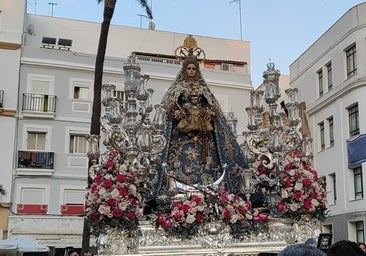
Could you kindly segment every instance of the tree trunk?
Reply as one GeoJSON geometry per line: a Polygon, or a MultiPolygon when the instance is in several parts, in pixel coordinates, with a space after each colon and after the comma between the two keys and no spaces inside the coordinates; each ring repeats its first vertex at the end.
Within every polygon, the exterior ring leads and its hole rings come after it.
{"type": "MultiPolygon", "coordinates": [[[[103,77],[103,73],[104,63],[109,31],[111,19],[112,19],[115,7],[116,0],[108,0],[110,1],[105,1],[103,17],[103,21],[101,25],[101,29],[100,34],[98,47],[95,64],[94,81],[94,93],[92,113],[90,131],[90,135],[100,135],[100,127],[101,105],[101,90],[103,77]]],[[[89,250],[90,240],[90,224],[89,219],[85,217],[84,219],[81,256],[90,251],[89,250]]],[[[91,183],[91,182],[88,176],[88,189],[91,183]]],[[[88,173],[91,166],[91,162],[89,160],[88,173]]]]}

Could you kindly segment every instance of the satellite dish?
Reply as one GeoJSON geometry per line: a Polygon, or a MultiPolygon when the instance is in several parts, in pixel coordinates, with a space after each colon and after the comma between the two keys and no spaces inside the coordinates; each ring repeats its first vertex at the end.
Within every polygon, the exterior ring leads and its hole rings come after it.
{"type": "Polygon", "coordinates": [[[31,24],[27,26],[27,33],[30,35],[35,35],[35,29],[33,25],[31,24]]]}

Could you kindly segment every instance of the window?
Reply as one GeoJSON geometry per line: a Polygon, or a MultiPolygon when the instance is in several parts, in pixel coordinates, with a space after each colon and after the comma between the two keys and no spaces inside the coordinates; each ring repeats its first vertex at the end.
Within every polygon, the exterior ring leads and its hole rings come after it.
{"type": "Polygon", "coordinates": [[[330,61],[327,65],[326,63],[327,75],[327,79],[328,91],[331,90],[332,86],[333,88],[332,79],[332,65],[330,61]]]}
{"type": "Polygon", "coordinates": [[[80,189],[76,189],[68,188],[63,190],[64,193],[63,202],[64,205],[83,205],[85,200],[85,190],[80,189]]]}
{"type": "Polygon", "coordinates": [[[355,221],[356,231],[356,242],[360,242],[364,243],[365,242],[364,237],[364,225],[363,221],[357,221],[356,223],[355,221]]]}
{"type": "Polygon", "coordinates": [[[324,122],[322,122],[318,124],[319,128],[320,142],[320,149],[321,151],[325,149],[325,137],[324,122]]]}
{"type": "Polygon", "coordinates": [[[88,100],[89,88],[82,87],[78,86],[74,86],[74,95],[73,99],[80,100],[88,100]]]}
{"type": "Polygon", "coordinates": [[[355,75],[357,71],[356,56],[356,45],[354,44],[345,50],[346,54],[346,60],[347,78],[348,78],[355,75]]]}
{"type": "Polygon", "coordinates": [[[127,109],[128,105],[127,99],[127,95],[126,95],[125,91],[121,90],[115,90],[114,92],[114,96],[121,100],[121,107],[122,105],[123,109],[127,109]]]}
{"type": "Polygon", "coordinates": [[[333,229],[332,224],[325,224],[327,225],[323,225],[322,229],[322,233],[333,233],[333,229]]]}
{"type": "Polygon", "coordinates": [[[330,183],[329,181],[330,189],[329,193],[331,197],[331,198],[328,199],[333,200],[333,204],[335,204],[337,199],[336,181],[336,174],[334,173],[330,174],[329,175],[330,183]]]}
{"type": "Polygon", "coordinates": [[[42,132],[28,131],[27,134],[27,149],[30,150],[45,150],[46,148],[46,137],[47,133],[46,132],[42,132]]]}
{"type": "Polygon", "coordinates": [[[359,134],[359,117],[358,104],[356,104],[348,108],[349,121],[349,125],[350,137],[354,136],[359,134]]]}
{"type": "Polygon", "coordinates": [[[86,138],[86,134],[70,134],[70,138],[69,153],[79,154],[80,153],[87,153],[88,147],[88,143],[86,138]]]}
{"type": "Polygon", "coordinates": [[[322,96],[323,94],[323,73],[321,68],[318,72],[317,70],[318,80],[319,96],[322,96]]]}
{"type": "Polygon", "coordinates": [[[45,199],[44,197],[46,193],[46,190],[41,188],[21,188],[21,196],[20,203],[25,204],[44,204],[45,199]]]}
{"type": "Polygon", "coordinates": [[[354,183],[354,187],[355,199],[363,199],[363,188],[362,171],[362,167],[358,167],[353,169],[354,183]]]}
{"type": "Polygon", "coordinates": [[[334,145],[334,126],[333,117],[329,117],[331,118],[328,118],[328,122],[329,134],[329,139],[330,147],[333,147],[334,145]]]}

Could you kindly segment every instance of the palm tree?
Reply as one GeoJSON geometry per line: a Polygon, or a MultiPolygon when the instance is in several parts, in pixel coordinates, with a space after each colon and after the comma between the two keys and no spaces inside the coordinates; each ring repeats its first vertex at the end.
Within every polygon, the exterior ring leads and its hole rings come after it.
{"type": "MultiPolygon", "coordinates": [[[[91,135],[100,135],[100,127],[101,105],[101,89],[103,77],[103,72],[106,49],[110,24],[112,18],[114,13],[115,7],[117,0],[104,0],[104,5],[103,20],[101,27],[100,35],[95,64],[94,79],[94,95],[92,112],[90,132],[91,135]]],[[[89,221],[85,217],[84,222],[83,232],[82,247],[82,256],[84,253],[89,251],[90,235],[90,228],[89,221]]],[[[139,0],[140,5],[145,8],[146,13],[149,19],[152,19],[152,12],[146,1],[147,0],[139,0]]],[[[99,5],[103,0],[97,0],[99,5]]],[[[92,165],[89,161],[89,167],[92,165]]],[[[90,182],[88,179],[88,187],[90,182]]]]}

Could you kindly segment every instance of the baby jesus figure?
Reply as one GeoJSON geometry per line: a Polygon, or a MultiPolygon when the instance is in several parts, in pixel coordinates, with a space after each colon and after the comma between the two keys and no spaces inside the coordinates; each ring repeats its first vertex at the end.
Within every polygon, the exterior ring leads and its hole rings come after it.
{"type": "Polygon", "coordinates": [[[199,96],[196,94],[191,94],[190,97],[190,102],[184,105],[182,109],[176,110],[175,116],[180,120],[177,126],[178,130],[184,133],[188,134],[197,135],[199,134],[204,135],[205,133],[213,131],[213,125],[210,123],[214,116],[214,112],[208,107],[204,107],[199,104],[199,96]]]}

